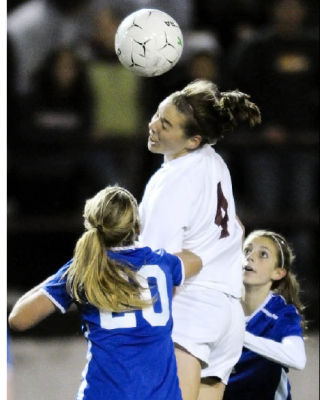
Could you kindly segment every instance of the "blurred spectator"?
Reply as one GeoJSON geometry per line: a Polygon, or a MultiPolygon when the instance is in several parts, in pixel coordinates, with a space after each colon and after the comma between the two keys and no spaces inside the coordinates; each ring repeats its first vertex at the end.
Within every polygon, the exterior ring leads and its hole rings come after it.
{"type": "Polygon", "coordinates": [[[223,0],[202,0],[194,2],[195,8],[195,29],[206,29],[210,30],[217,35],[218,39],[221,44],[223,49],[228,52],[235,40],[249,36],[265,22],[265,16],[266,0],[223,0]]]}
{"type": "Polygon", "coordinates": [[[270,24],[250,40],[239,43],[230,58],[230,64],[232,84],[244,91],[248,91],[259,105],[263,114],[264,127],[273,126],[267,134],[272,142],[285,141],[284,131],[289,128],[291,136],[293,131],[311,131],[316,129],[317,125],[318,90],[317,81],[318,59],[318,35],[308,30],[305,24],[307,16],[307,3],[303,0],[275,0],[270,10],[270,24]],[[281,129],[275,134],[275,128],[280,125],[281,129]]]}
{"type": "Polygon", "coordinates": [[[117,183],[128,188],[137,196],[142,186],[140,170],[143,166],[143,151],[146,147],[144,133],[148,127],[143,124],[143,119],[141,103],[141,78],[124,68],[117,58],[114,48],[114,36],[120,22],[118,14],[106,8],[99,11],[96,16],[94,34],[87,52],[89,56],[88,63],[88,71],[93,94],[94,105],[93,114],[94,115],[92,137],[94,145],[90,166],[92,176],[98,189],[109,184],[117,183]]]}
{"type": "Polygon", "coordinates": [[[185,81],[178,84],[184,86],[184,84],[196,79],[207,79],[213,81],[220,87],[222,76],[221,63],[222,55],[222,51],[220,43],[215,35],[209,31],[199,30],[192,30],[184,33],[184,50],[181,61],[184,67],[184,75],[183,80],[185,81]]]}
{"type": "MultiPolygon", "coordinates": [[[[241,165],[243,172],[242,184],[244,196],[243,201],[240,205],[251,214],[257,213],[257,217],[275,224],[293,224],[298,267],[307,273],[304,259],[308,254],[310,264],[316,257],[311,245],[312,233],[310,229],[305,229],[306,224],[312,224],[317,219],[318,197],[318,161],[317,150],[318,140],[317,131],[318,85],[317,81],[318,59],[318,34],[306,24],[311,3],[303,0],[274,0],[269,4],[270,20],[269,24],[250,40],[239,42],[230,57],[231,85],[251,94],[253,101],[257,103],[261,109],[263,125],[260,131],[255,131],[254,135],[244,132],[244,151],[241,155],[241,165]]],[[[307,279],[313,280],[311,273],[307,279]]]]}
{"type": "Polygon", "coordinates": [[[251,40],[239,43],[230,60],[232,85],[250,93],[262,111],[263,127],[259,136],[262,147],[250,152],[245,162],[246,192],[249,196],[247,204],[257,209],[262,207],[268,215],[274,216],[297,212],[301,217],[316,208],[317,156],[305,144],[317,142],[317,129],[318,87],[316,78],[318,69],[317,36],[305,26],[308,11],[306,2],[302,0],[278,0],[273,2],[270,11],[270,24],[251,40]],[[259,186],[261,190],[252,190],[259,186]]]}
{"type": "Polygon", "coordinates": [[[32,104],[31,114],[33,130],[25,139],[31,147],[38,146],[41,148],[46,148],[50,151],[73,149],[74,148],[86,148],[92,121],[92,96],[87,71],[87,67],[71,48],[62,48],[49,55],[42,67],[34,76],[34,89],[30,97],[32,104]]]}
{"type": "Polygon", "coordinates": [[[92,98],[85,65],[71,49],[64,48],[51,53],[34,76],[33,92],[28,96],[28,101],[24,106],[27,115],[24,128],[20,130],[15,145],[11,150],[15,155],[9,182],[9,196],[17,200],[21,211],[51,214],[64,211],[66,207],[73,209],[77,203],[77,194],[82,193],[86,190],[85,179],[85,165],[92,115],[92,98]],[[67,203],[64,195],[69,192],[67,203]],[[41,202],[37,201],[41,197],[41,202]]]}
{"type": "Polygon", "coordinates": [[[17,72],[17,79],[16,83],[18,92],[24,94],[29,92],[32,76],[51,52],[63,46],[75,45],[87,38],[90,32],[90,12],[91,2],[88,0],[29,0],[9,12],[7,28],[9,37],[12,43],[14,53],[16,58],[17,72]]]}
{"type": "Polygon", "coordinates": [[[191,28],[193,24],[193,17],[194,1],[192,0],[141,0],[97,0],[104,7],[108,6],[118,13],[120,20],[121,20],[133,12],[139,9],[145,8],[156,9],[163,11],[167,13],[176,20],[182,30],[187,30],[191,28]]]}

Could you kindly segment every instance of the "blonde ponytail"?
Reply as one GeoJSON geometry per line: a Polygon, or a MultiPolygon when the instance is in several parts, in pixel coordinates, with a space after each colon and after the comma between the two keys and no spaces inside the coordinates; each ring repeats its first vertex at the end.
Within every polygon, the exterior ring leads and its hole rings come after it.
{"type": "Polygon", "coordinates": [[[89,303],[100,309],[118,312],[144,308],[151,305],[152,301],[141,300],[143,288],[134,270],[127,265],[122,264],[108,257],[106,248],[129,245],[134,243],[138,221],[137,203],[131,194],[124,189],[117,187],[108,187],[86,202],[84,213],[86,232],[81,236],[76,245],[73,260],[67,272],[67,288],[74,299],[81,304],[89,303]]]}

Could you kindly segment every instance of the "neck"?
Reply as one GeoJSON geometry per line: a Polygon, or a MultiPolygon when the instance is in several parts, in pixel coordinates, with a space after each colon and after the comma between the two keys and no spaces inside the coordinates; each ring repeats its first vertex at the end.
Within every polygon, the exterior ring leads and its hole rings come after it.
{"type": "Polygon", "coordinates": [[[185,155],[190,153],[190,150],[184,149],[182,150],[178,153],[174,154],[165,154],[164,156],[164,160],[167,161],[171,161],[175,159],[179,158],[185,155]]]}
{"type": "Polygon", "coordinates": [[[270,292],[270,285],[266,286],[251,286],[245,285],[245,292],[243,297],[242,300],[241,300],[245,315],[248,316],[252,314],[265,300],[270,292]]]}

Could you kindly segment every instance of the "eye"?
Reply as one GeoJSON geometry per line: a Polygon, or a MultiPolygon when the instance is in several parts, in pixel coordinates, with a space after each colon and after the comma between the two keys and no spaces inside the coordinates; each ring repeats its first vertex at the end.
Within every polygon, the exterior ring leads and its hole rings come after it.
{"type": "Polygon", "coordinates": [[[260,254],[261,257],[264,258],[268,258],[269,255],[268,252],[264,251],[261,251],[260,254]]]}
{"type": "Polygon", "coordinates": [[[166,123],[164,122],[162,122],[162,128],[163,130],[167,130],[168,127],[166,123]]]}
{"type": "Polygon", "coordinates": [[[246,257],[250,252],[251,251],[250,248],[246,247],[247,248],[244,248],[243,252],[246,257]]]}

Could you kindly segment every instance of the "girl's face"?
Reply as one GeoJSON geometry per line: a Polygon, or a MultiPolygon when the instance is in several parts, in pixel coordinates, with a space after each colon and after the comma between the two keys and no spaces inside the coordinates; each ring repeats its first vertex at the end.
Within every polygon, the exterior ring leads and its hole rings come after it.
{"type": "Polygon", "coordinates": [[[171,102],[168,98],[161,102],[156,113],[152,118],[149,125],[148,149],[153,153],[161,154],[165,155],[167,160],[171,160],[179,157],[198,147],[201,141],[200,135],[189,138],[185,136],[183,127],[186,120],[184,114],[180,113],[175,106],[171,102]]]}
{"type": "Polygon", "coordinates": [[[262,286],[269,285],[271,286],[273,281],[281,279],[285,276],[286,270],[282,268],[278,267],[278,251],[276,243],[274,243],[272,239],[265,237],[257,237],[245,243],[243,252],[245,259],[243,269],[243,281],[245,286],[262,286]]]}

